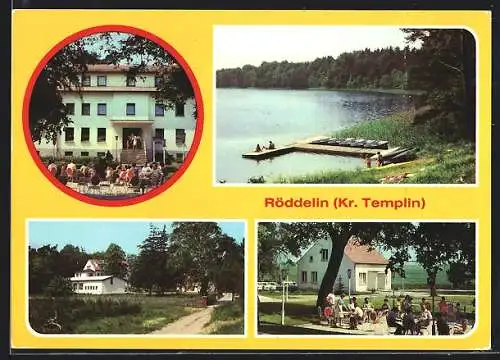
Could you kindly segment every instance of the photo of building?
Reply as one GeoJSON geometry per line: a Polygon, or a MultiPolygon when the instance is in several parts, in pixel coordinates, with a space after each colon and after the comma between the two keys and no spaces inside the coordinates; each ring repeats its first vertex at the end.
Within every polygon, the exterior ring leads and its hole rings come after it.
{"type": "Polygon", "coordinates": [[[202,116],[202,100],[196,80],[187,63],[169,44],[152,35],[133,28],[130,32],[114,31],[113,27],[104,27],[100,33],[96,28],[68,43],[66,39],[56,46],[57,52],[42,59],[27,88],[24,117],[24,124],[26,143],[37,165],[47,178],[61,190],[83,201],[106,205],[113,201],[139,202],[142,195],[154,196],[172,185],[190,164],[200,141],[202,116]]]}
{"type": "Polygon", "coordinates": [[[196,122],[194,115],[195,103],[190,99],[184,103],[178,102],[172,110],[155,100],[156,86],[158,78],[154,69],[150,68],[134,78],[128,76],[128,66],[107,64],[88,65],[88,72],[80,77],[82,86],[79,92],[75,90],[65,90],[62,95],[64,103],[73,122],[57,138],[55,144],[50,141],[43,141],[35,144],[40,156],[69,157],[93,157],[104,156],[109,150],[114,158],[123,163],[132,163],[143,164],[149,161],[165,162],[166,153],[173,155],[176,161],[182,161],[192,145],[196,122]],[[133,136],[138,137],[136,146],[133,145],[133,136]]]}

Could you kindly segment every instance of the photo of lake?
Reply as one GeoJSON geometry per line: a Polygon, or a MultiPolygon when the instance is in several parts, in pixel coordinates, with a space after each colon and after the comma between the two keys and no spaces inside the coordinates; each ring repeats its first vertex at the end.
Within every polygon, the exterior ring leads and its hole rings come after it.
{"type": "Polygon", "coordinates": [[[303,90],[245,89],[221,88],[216,90],[216,141],[215,172],[216,180],[228,183],[247,183],[250,178],[263,176],[266,181],[299,174],[320,172],[324,170],[345,170],[365,167],[362,159],[357,157],[337,156],[297,152],[258,161],[243,158],[242,154],[253,150],[257,144],[266,146],[271,139],[278,147],[293,143],[299,140],[317,136],[328,136],[337,131],[361,122],[371,121],[409,109],[412,105],[412,95],[404,95],[361,91],[303,90]]]}

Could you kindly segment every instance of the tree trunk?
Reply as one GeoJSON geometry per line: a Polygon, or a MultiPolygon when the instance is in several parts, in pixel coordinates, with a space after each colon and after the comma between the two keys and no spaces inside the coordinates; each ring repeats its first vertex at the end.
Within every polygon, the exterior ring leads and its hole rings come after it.
{"type": "Polygon", "coordinates": [[[325,305],[326,297],[330,291],[332,291],[339,269],[342,260],[344,255],[344,250],[350,236],[350,234],[346,236],[340,236],[331,232],[330,236],[332,243],[332,253],[329,259],[328,265],[319,290],[316,305],[316,307],[320,306],[322,307],[325,305]]]}
{"type": "Polygon", "coordinates": [[[200,295],[203,296],[207,296],[208,294],[208,278],[203,278],[200,285],[201,285],[200,291],[200,295]]]}

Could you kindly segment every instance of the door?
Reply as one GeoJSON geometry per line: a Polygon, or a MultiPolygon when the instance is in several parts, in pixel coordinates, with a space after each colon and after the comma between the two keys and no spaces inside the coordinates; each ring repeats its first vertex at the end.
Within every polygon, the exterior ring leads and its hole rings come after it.
{"type": "Polygon", "coordinates": [[[122,142],[123,149],[132,149],[133,147],[133,136],[139,137],[139,141],[137,141],[137,145],[136,147],[137,149],[141,149],[143,148],[142,139],[142,129],[140,128],[123,128],[122,139],[123,144],[122,142]]]}

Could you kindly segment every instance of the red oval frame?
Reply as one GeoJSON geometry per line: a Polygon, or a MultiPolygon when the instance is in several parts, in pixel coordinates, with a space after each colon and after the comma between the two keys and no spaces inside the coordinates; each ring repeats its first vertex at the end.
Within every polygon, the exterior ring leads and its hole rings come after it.
{"type": "Polygon", "coordinates": [[[200,143],[203,130],[203,121],[204,117],[203,104],[200,87],[190,67],[181,55],[169,44],[155,35],[144,30],[133,27],[122,25],[104,25],[89,28],[82,30],[67,37],[54,46],[44,57],[37,66],[30,79],[25,93],[23,107],[23,127],[25,139],[30,153],[37,166],[49,181],[61,190],[68,195],[81,201],[89,204],[101,206],[125,206],[132,205],[146,201],[158,195],[166,190],[176,182],[184,173],[191,163],[198,149],[200,143]],[[129,33],[140,36],[152,41],[161,46],[176,60],[183,69],[188,77],[193,88],[196,104],[196,109],[198,117],[196,121],[195,130],[192,144],[180,168],[162,185],[144,194],[131,198],[120,200],[110,200],[98,199],[87,196],[71,189],[55,179],[43,163],[32,140],[29,124],[29,106],[34,85],[38,77],[42,70],[51,58],[63,47],[80,38],[102,32],[122,32],[129,33]]]}

